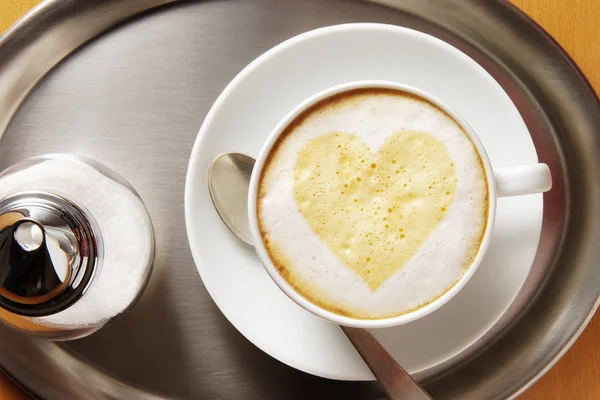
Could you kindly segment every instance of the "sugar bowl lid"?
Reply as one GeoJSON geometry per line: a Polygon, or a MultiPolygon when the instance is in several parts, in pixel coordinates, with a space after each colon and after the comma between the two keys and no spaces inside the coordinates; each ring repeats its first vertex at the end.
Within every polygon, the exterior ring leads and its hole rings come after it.
{"type": "Polygon", "coordinates": [[[83,210],[68,200],[56,194],[38,191],[18,193],[0,201],[0,306],[15,314],[29,317],[42,316],[60,312],[74,303],[82,296],[91,281],[98,264],[100,254],[99,243],[100,238],[92,220],[83,210]]]}

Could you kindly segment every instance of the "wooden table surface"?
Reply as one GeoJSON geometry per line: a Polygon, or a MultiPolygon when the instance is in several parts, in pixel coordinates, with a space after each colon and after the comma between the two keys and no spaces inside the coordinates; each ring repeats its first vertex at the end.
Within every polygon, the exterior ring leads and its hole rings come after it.
{"type": "MultiPolygon", "coordinates": [[[[597,93],[600,93],[600,22],[600,0],[510,0],[539,23],[564,47],[587,76],[597,93]]],[[[519,399],[523,400],[593,400],[600,399],[600,329],[600,312],[592,321],[581,337],[560,362],[519,399]]],[[[37,4],[39,0],[0,0],[0,33],[30,8],[37,4]]],[[[4,375],[0,373],[0,400],[29,400],[31,399],[4,375]]]]}

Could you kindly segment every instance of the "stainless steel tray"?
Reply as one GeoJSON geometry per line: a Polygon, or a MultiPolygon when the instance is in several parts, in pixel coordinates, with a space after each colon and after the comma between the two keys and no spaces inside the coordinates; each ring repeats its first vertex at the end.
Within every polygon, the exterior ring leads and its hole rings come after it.
{"type": "Polygon", "coordinates": [[[26,157],[52,152],[73,152],[93,157],[125,175],[145,200],[156,227],[157,259],[151,283],[138,305],[122,318],[91,337],[64,345],[37,341],[0,326],[0,365],[33,393],[48,399],[189,399],[291,399],[322,398],[379,399],[383,393],[375,383],[336,382],[309,376],[276,362],[244,339],[222,316],[202,286],[188,249],[183,216],[183,188],[189,152],[204,116],[226,83],[253,58],[285,39],[307,30],[331,24],[358,21],[384,22],[406,26],[438,36],[463,50],[487,69],[511,96],[529,127],[541,160],[554,170],[555,188],[546,195],[542,238],[535,263],[515,302],[497,325],[463,359],[461,365],[443,365],[420,379],[435,398],[498,399],[516,396],[555,363],[579,335],[599,305],[600,284],[600,191],[595,190],[600,163],[600,104],[585,78],[551,38],[507,2],[466,0],[296,1],[257,0],[181,2],[166,0],[47,0],[0,38],[0,170],[26,157]]]}

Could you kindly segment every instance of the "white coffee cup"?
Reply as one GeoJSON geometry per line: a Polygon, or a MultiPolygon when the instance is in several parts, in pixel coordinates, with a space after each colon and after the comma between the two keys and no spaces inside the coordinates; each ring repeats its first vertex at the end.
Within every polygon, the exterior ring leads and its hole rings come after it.
{"type": "Polygon", "coordinates": [[[264,144],[256,161],[250,182],[248,203],[249,207],[249,224],[256,251],[265,268],[273,280],[285,294],[298,304],[315,315],[340,325],[363,328],[381,328],[399,325],[418,319],[434,311],[449,301],[464,287],[476,271],[488,247],[495,220],[497,198],[547,192],[552,187],[552,181],[550,171],[547,165],[542,163],[501,169],[493,169],[488,156],[479,138],[466,121],[435,97],[419,89],[399,83],[384,81],[359,81],[342,84],[322,91],[304,101],[287,114],[273,130],[264,144]],[[422,308],[397,316],[379,319],[359,319],[336,314],[315,304],[298,293],[279,273],[271,260],[260,234],[257,212],[257,201],[259,181],[266,161],[274,145],[280,136],[297,117],[312,106],[325,99],[348,91],[367,88],[391,89],[415,95],[428,101],[440,108],[456,121],[467,134],[478,152],[484,167],[488,191],[487,223],[477,255],[471,265],[458,282],[440,297],[422,308]]]}

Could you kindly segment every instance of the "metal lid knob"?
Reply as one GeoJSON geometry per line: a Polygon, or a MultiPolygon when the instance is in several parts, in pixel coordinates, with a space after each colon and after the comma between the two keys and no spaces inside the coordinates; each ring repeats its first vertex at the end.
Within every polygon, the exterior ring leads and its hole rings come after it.
{"type": "Polygon", "coordinates": [[[98,253],[97,238],[90,219],[84,211],[63,197],[45,192],[28,192],[14,195],[0,202],[0,306],[14,313],[27,316],[41,316],[56,313],[68,307],[79,299],[89,285],[98,264],[98,253]]]}

